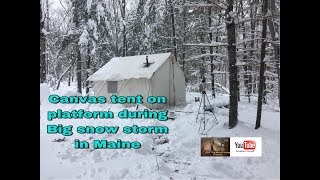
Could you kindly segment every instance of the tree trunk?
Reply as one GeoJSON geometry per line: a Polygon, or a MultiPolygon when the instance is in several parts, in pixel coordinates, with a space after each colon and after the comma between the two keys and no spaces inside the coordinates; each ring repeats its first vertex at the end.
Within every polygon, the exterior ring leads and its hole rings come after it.
{"type": "MultiPolygon", "coordinates": [[[[74,50],[75,48],[76,55],[75,60],[76,58],[77,69],[76,67],[77,85],[77,92],[81,93],[82,95],[82,83],[81,74],[82,69],[81,64],[81,58],[80,45],[78,45],[78,40],[79,35],[75,36],[73,40],[75,45],[74,50]]],[[[76,30],[79,30],[80,28],[80,7],[81,3],[83,3],[82,1],[74,0],[73,2],[72,0],[73,14],[73,22],[76,30]]]]}
{"type": "Polygon", "coordinates": [[[229,128],[232,128],[236,126],[238,122],[237,115],[238,117],[238,97],[237,99],[238,93],[237,94],[238,88],[237,71],[236,62],[236,42],[235,25],[234,20],[230,15],[229,13],[233,11],[233,0],[227,0],[228,7],[227,8],[226,28],[227,28],[228,49],[229,69],[229,89],[230,93],[229,120],[229,128]]]}
{"type": "Polygon", "coordinates": [[[49,24],[50,20],[49,13],[49,4],[48,0],[46,0],[46,19],[47,23],[46,24],[46,30],[49,31],[49,24]]]}
{"type": "MultiPolygon", "coordinates": [[[[204,66],[205,62],[205,58],[203,57],[201,58],[200,69],[200,77],[202,82],[205,78],[205,70],[204,66]]],[[[204,43],[204,38],[202,33],[201,32],[199,36],[200,42],[200,43],[204,43]]],[[[203,47],[201,47],[200,50],[200,54],[204,54],[206,53],[203,47]]],[[[205,87],[203,87],[204,89],[205,91],[205,87]]]]}
{"type": "Polygon", "coordinates": [[[82,94],[82,81],[81,77],[82,73],[81,74],[82,69],[81,64],[81,57],[80,46],[78,45],[76,45],[77,57],[77,74],[76,72],[77,76],[77,92],[78,92],[82,94]]]}
{"type": "Polygon", "coordinates": [[[223,67],[224,73],[225,71],[224,78],[224,86],[227,87],[228,83],[227,79],[228,81],[228,78],[227,65],[224,65],[223,67]]]}
{"type": "Polygon", "coordinates": [[[86,66],[87,66],[86,69],[87,67],[86,76],[86,94],[90,93],[89,92],[89,81],[88,81],[90,69],[90,60],[91,62],[90,51],[89,46],[88,44],[87,51],[87,58],[88,58],[86,66]]]}
{"type": "MultiPolygon", "coordinates": [[[[252,74],[253,72],[253,68],[251,64],[248,64],[247,67],[248,71],[250,72],[248,76],[248,101],[250,104],[251,100],[251,96],[252,92],[255,87],[253,84],[255,84],[255,79],[252,74]],[[254,78],[254,82],[253,80],[254,78]]],[[[256,25],[254,20],[251,20],[250,25],[251,33],[251,37],[250,46],[251,50],[249,52],[249,56],[251,59],[249,63],[251,63],[254,58],[254,50],[253,50],[255,46],[254,45],[255,32],[255,25],[256,25]]],[[[254,8],[250,10],[250,18],[253,19],[254,19],[256,14],[257,9],[255,6],[254,8]]],[[[258,1],[254,0],[253,3],[256,4],[256,2],[258,1]]]]}
{"type": "Polygon", "coordinates": [[[46,81],[46,56],[45,52],[46,48],[46,43],[45,34],[43,33],[44,27],[44,23],[45,23],[43,15],[42,6],[42,5],[40,0],[40,83],[45,83],[46,81]]]}
{"type": "MultiPolygon", "coordinates": [[[[211,80],[211,84],[212,96],[213,98],[217,97],[215,95],[214,78],[214,75],[213,70],[214,72],[213,56],[212,57],[213,51],[213,46],[210,46],[210,55],[211,53],[210,60],[210,68],[211,80]]],[[[210,44],[211,42],[212,44],[213,36],[211,28],[212,24],[211,13],[211,6],[208,6],[208,20],[210,32],[209,35],[210,44]]],[[[208,0],[208,4],[210,4],[210,1],[208,0]]]]}
{"type": "MultiPolygon", "coordinates": [[[[125,57],[126,55],[126,25],[125,23],[127,22],[123,23],[123,47],[122,56],[125,57]]],[[[126,0],[122,0],[122,20],[125,21],[125,16],[126,8],[125,10],[126,4],[126,0]]]]}
{"type": "MultiPolygon", "coordinates": [[[[238,80],[237,83],[238,87],[237,85],[237,96],[238,98],[237,99],[239,103],[240,99],[240,80],[238,80]]],[[[240,78],[239,77],[239,79],[240,79],[240,78]]]]}
{"type": "MultiPolygon", "coordinates": [[[[186,9],[187,8],[183,7],[183,14],[182,12],[183,16],[183,44],[187,43],[186,42],[186,11],[185,13],[186,9]]],[[[185,51],[186,49],[184,45],[182,47],[182,70],[185,71],[185,51]]],[[[185,2],[187,1],[183,0],[183,4],[187,3],[185,2]]]]}
{"type": "Polygon", "coordinates": [[[268,7],[268,0],[263,0],[262,11],[264,18],[263,16],[262,25],[262,37],[261,50],[260,69],[259,85],[258,90],[258,99],[257,116],[255,128],[256,129],[257,129],[260,127],[261,121],[262,101],[263,95],[263,87],[265,83],[265,78],[264,74],[265,70],[265,64],[264,60],[266,52],[266,40],[267,22],[267,18],[265,17],[267,13],[268,7]]]}
{"type": "Polygon", "coordinates": [[[172,25],[171,23],[172,27],[172,35],[174,50],[174,55],[176,62],[177,60],[177,50],[176,35],[175,26],[174,11],[173,4],[171,0],[169,0],[170,8],[171,19],[172,25]]]}
{"type": "MultiPolygon", "coordinates": [[[[272,43],[273,49],[274,47],[275,57],[276,62],[277,60],[276,67],[277,71],[278,89],[278,98],[280,101],[280,48],[278,44],[272,43]]],[[[279,39],[276,38],[275,27],[274,27],[272,18],[270,18],[269,20],[268,18],[268,23],[269,29],[271,36],[273,42],[277,41],[279,39]]],[[[271,10],[272,15],[276,14],[275,11],[275,2],[274,0],[270,0],[271,6],[270,4],[271,10]]],[[[279,104],[280,106],[280,102],[279,100],[279,104]]]]}
{"type": "MultiPolygon", "coordinates": [[[[266,97],[267,93],[266,86],[265,80],[266,82],[266,77],[264,77],[263,89],[262,93],[263,91],[262,100],[263,104],[267,104],[267,100],[266,97]]],[[[264,68],[263,69],[265,73],[267,67],[265,61],[264,64],[264,68]]],[[[260,79],[259,80],[260,82],[260,79]]]]}
{"type": "Polygon", "coordinates": [[[74,82],[74,68],[72,66],[70,72],[71,70],[71,82],[74,82]]]}
{"type": "Polygon", "coordinates": [[[68,86],[71,86],[71,67],[70,70],[68,72],[68,86]]]}
{"type": "Polygon", "coordinates": [[[115,47],[116,45],[115,49],[115,53],[118,58],[119,56],[119,44],[118,40],[119,42],[118,37],[119,32],[118,25],[119,25],[118,20],[118,12],[116,7],[116,3],[114,2],[117,0],[113,0],[113,8],[115,17],[114,19],[116,34],[115,44],[116,43],[115,47]]]}
{"type": "MultiPolygon", "coordinates": [[[[49,28],[51,27],[49,26],[50,24],[49,7],[49,2],[50,1],[46,0],[46,31],[49,32],[50,30],[49,28]]],[[[49,74],[49,57],[47,51],[48,53],[49,46],[48,41],[46,41],[46,74],[49,74]]]]}
{"type": "MultiPolygon", "coordinates": [[[[243,45],[245,52],[244,50],[243,61],[245,62],[244,69],[245,72],[243,77],[244,79],[244,85],[246,89],[247,96],[249,100],[250,103],[249,84],[249,71],[248,73],[249,66],[248,68],[249,61],[247,59],[247,53],[246,49],[247,47],[245,42],[243,45]]],[[[246,33],[245,22],[243,22],[242,25],[242,29],[243,33],[242,36],[244,40],[247,38],[246,33]]],[[[243,7],[243,3],[244,2],[240,1],[241,10],[241,15],[244,20],[245,16],[243,9],[244,9],[243,7]]]]}

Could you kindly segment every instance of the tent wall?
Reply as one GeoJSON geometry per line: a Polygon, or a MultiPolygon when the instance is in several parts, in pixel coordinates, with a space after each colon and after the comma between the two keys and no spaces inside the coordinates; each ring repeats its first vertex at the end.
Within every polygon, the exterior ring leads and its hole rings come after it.
{"type": "MultiPolygon", "coordinates": [[[[104,81],[94,81],[93,84],[93,90],[95,94],[95,96],[104,96],[106,97],[108,102],[110,102],[110,97],[114,94],[118,96],[132,96],[141,95],[145,98],[149,96],[150,92],[150,80],[143,78],[145,79],[134,79],[119,81],[118,82],[117,87],[118,85],[117,92],[118,93],[108,93],[107,80],[104,84],[104,81]],[[99,91],[100,87],[101,89],[99,93],[99,91]]],[[[135,104],[124,104],[127,106],[135,106],[135,104]]],[[[147,99],[144,99],[144,105],[147,105],[146,100],[147,99]]]]}
{"type": "MultiPolygon", "coordinates": [[[[151,79],[152,90],[152,94],[155,96],[166,96],[169,105],[180,104],[186,102],[185,78],[183,71],[180,68],[178,64],[174,61],[174,65],[172,65],[172,60],[173,60],[172,56],[170,56],[168,61],[165,62],[154,74],[151,79]]],[[[163,105],[158,108],[165,106],[163,105]]]]}
{"type": "MultiPolygon", "coordinates": [[[[176,105],[178,105],[186,102],[186,81],[184,73],[177,63],[178,62],[174,61],[174,76],[175,94],[175,99],[176,105]]],[[[173,58],[171,58],[170,62],[172,62],[173,58]]],[[[172,89],[171,93],[173,94],[174,92],[172,89]]],[[[171,65],[172,67],[172,64],[171,65]]]]}
{"type": "Polygon", "coordinates": [[[168,104],[172,104],[173,100],[173,95],[171,98],[170,93],[170,78],[169,65],[169,61],[166,61],[154,74],[151,79],[151,91],[153,96],[165,96],[167,99],[167,104],[153,104],[152,107],[155,108],[162,108],[166,106],[168,106],[168,104]]]}
{"type": "Polygon", "coordinates": [[[180,68],[176,61],[174,59],[172,55],[171,55],[169,60],[167,62],[169,63],[170,81],[170,105],[178,105],[183,103],[186,102],[186,90],[185,77],[183,72],[180,68]]]}
{"type": "MultiPolygon", "coordinates": [[[[143,101],[143,105],[148,106],[146,98],[151,94],[150,91],[150,80],[145,78],[141,79],[133,79],[117,82],[121,84],[117,86],[121,86],[122,82],[123,84],[123,86],[121,90],[120,91],[119,96],[135,96],[140,95],[144,98],[143,101]]],[[[137,104],[126,104],[126,106],[134,106],[137,104]]]]}

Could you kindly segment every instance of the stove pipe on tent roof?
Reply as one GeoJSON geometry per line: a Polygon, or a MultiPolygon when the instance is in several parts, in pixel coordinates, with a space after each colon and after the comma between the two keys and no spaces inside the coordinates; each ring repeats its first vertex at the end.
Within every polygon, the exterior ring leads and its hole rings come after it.
{"type": "Polygon", "coordinates": [[[146,56],[146,67],[149,67],[148,56],[146,56]]]}

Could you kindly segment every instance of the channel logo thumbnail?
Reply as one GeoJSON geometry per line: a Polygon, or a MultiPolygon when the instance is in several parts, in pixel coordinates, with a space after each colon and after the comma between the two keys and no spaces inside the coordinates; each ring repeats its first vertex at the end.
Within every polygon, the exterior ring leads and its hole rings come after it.
{"type": "Polygon", "coordinates": [[[202,138],[201,139],[201,156],[221,156],[242,157],[258,157],[262,156],[262,138],[260,137],[204,137],[202,138]]]}
{"type": "Polygon", "coordinates": [[[230,138],[228,137],[210,137],[206,138],[201,138],[201,156],[230,156],[230,138]]]}

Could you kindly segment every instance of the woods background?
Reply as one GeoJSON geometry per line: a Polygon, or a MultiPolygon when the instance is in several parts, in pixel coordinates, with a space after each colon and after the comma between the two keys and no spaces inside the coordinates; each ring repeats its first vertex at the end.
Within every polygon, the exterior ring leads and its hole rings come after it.
{"type": "Polygon", "coordinates": [[[257,111],[257,120],[255,128],[259,128],[263,103],[274,103],[280,106],[280,0],[138,0],[40,0],[40,83],[48,83],[54,90],[59,89],[60,82],[67,80],[69,87],[74,81],[77,85],[75,90],[83,95],[89,94],[90,86],[87,78],[112,58],[117,57],[172,52],[183,70],[187,79],[187,91],[197,91],[201,80],[205,77],[207,86],[206,91],[214,98],[219,93],[230,93],[229,116],[229,128],[234,127],[237,123],[238,101],[245,100],[250,102],[253,96],[258,96],[257,111]]]}

